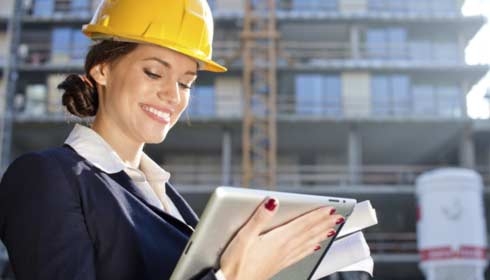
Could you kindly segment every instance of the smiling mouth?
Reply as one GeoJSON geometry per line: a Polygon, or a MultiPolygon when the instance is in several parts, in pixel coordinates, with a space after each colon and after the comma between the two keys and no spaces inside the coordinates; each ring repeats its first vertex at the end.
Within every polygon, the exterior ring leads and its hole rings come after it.
{"type": "Polygon", "coordinates": [[[141,105],[141,107],[144,111],[148,113],[156,119],[162,122],[170,123],[170,115],[168,112],[164,112],[157,109],[149,106],[147,105],[141,105]]]}

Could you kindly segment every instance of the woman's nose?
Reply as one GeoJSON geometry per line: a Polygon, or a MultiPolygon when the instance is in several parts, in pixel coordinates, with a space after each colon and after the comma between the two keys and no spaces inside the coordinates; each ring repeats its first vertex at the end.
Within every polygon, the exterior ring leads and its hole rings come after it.
{"type": "Polygon", "coordinates": [[[158,92],[159,98],[164,101],[165,101],[170,104],[174,105],[179,104],[181,100],[180,93],[180,88],[178,82],[168,82],[162,89],[162,90],[158,92]]]}

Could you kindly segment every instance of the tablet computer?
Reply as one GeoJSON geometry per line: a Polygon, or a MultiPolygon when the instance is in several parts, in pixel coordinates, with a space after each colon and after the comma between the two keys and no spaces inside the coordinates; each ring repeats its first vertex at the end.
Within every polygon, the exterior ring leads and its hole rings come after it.
{"type": "MultiPolygon", "coordinates": [[[[273,228],[316,208],[324,206],[331,206],[335,208],[337,213],[347,218],[351,213],[356,203],[356,199],[290,193],[269,191],[265,190],[225,187],[217,187],[213,193],[204,210],[200,220],[185,249],[172,275],[171,280],[187,280],[206,268],[219,266],[220,256],[233,236],[249,218],[261,202],[267,197],[276,198],[279,202],[279,208],[268,228],[273,228]]],[[[290,266],[275,275],[272,279],[295,280],[310,279],[323,256],[327,251],[335,237],[335,235],[321,243],[321,249],[308,256],[297,263],[290,266]]],[[[342,224],[335,227],[338,234],[342,224]]]]}

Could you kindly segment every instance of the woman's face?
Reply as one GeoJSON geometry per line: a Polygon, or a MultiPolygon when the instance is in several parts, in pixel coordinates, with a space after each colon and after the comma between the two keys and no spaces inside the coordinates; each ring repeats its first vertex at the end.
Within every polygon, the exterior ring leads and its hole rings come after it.
{"type": "Polygon", "coordinates": [[[96,118],[101,118],[105,124],[112,128],[119,130],[118,133],[123,133],[132,140],[141,143],[159,143],[164,140],[168,132],[178,120],[180,116],[187,106],[189,100],[190,88],[196,79],[197,65],[196,61],[184,55],[168,49],[152,45],[140,44],[136,49],[113,63],[106,65],[101,65],[97,68],[102,73],[97,73],[97,69],[90,71],[93,78],[106,89],[99,91],[99,108],[96,118]]]}

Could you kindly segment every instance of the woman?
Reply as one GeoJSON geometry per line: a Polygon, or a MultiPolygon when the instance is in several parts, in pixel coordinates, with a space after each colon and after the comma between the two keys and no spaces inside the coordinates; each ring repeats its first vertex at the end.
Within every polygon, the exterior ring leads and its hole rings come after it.
{"type": "MultiPolygon", "coordinates": [[[[63,103],[72,114],[82,117],[96,116],[89,128],[77,124],[61,147],[26,154],[15,160],[4,175],[0,187],[0,237],[7,247],[16,279],[169,279],[174,268],[197,221],[195,214],[168,181],[170,175],[142,152],[145,143],[161,143],[187,106],[191,89],[199,70],[222,72],[225,68],[211,60],[211,46],[213,26],[210,10],[205,0],[146,0],[143,5],[137,0],[104,0],[100,5],[92,21],[82,30],[90,37],[99,41],[90,50],[86,57],[85,76],[71,75],[58,87],[64,91],[63,103]]],[[[333,233],[333,226],[344,221],[333,209],[319,208],[267,233],[261,232],[277,210],[278,202],[270,197],[263,202],[226,248],[220,259],[219,267],[210,268],[195,276],[194,279],[268,279],[282,269],[318,249],[318,244],[333,233]]]]}

